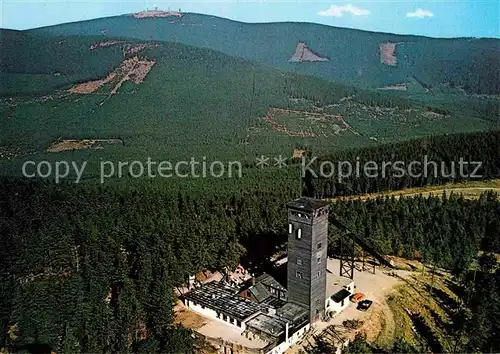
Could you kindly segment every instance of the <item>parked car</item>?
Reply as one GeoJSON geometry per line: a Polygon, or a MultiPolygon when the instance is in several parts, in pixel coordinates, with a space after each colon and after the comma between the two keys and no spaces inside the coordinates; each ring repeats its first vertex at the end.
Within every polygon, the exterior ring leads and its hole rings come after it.
{"type": "Polygon", "coordinates": [[[356,303],[362,300],[366,297],[364,293],[357,293],[353,295],[350,298],[350,300],[354,303],[356,303]]]}
{"type": "Polygon", "coordinates": [[[368,300],[362,300],[364,301],[360,301],[357,306],[357,309],[361,311],[367,311],[371,306],[373,302],[374,301],[368,300]]]}

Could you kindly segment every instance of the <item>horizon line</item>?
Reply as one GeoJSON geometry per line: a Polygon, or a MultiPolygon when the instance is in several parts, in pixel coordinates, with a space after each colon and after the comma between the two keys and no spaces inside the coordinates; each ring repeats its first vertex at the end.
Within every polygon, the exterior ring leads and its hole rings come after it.
{"type": "MultiPolygon", "coordinates": [[[[300,24],[310,24],[314,25],[340,29],[352,30],[364,32],[400,36],[409,36],[433,39],[487,39],[500,40],[500,37],[484,37],[468,36],[446,37],[438,37],[409,33],[382,32],[351,27],[337,26],[314,22],[303,21],[305,22],[297,21],[273,21],[251,22],[247,22],[211,14],[192,12],[181,12],[183,14],[198,15],[217,18],[225,20],[249,25],[258,24],[287,24],[291,23],[300,24]]],[[[173,12],[178,12],[180,11],[168,10],[161,10],[147,9],[137,12],[123,13],[123,14],[108,16],[94,18],[67,22],[63,22],[55,24],[43,26],[24,29],[19,29],[4,27],[0,27],[0,30],[8,30],[20,32],[24,32],[59,26],[78,23],[121,17],[132,17],[131,15],[142,12],[150,11],[173,12]]],[[[156,19],[153,17],[151,18],[136,19],[143,21],[149,19],[156,19]]]]}

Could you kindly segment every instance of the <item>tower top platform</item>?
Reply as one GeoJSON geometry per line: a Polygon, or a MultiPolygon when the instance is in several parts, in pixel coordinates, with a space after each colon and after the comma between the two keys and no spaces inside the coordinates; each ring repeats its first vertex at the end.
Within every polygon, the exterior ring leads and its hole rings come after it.
{"type": "Polygon", "coordinates": [[[312,212],[319,209],[324,207],[330,204],[330,203],[322,200],[306,197],[303,197],[296,199],[288,203],[287,202],[287,207],[296,210],[308,212],[312,212]]]}

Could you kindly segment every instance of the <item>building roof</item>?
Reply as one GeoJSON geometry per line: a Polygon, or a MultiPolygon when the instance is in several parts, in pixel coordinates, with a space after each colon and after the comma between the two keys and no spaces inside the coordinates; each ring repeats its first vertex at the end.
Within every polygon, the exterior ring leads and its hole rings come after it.
{"type": "Polygon", "coordinates": [[[351,295],[351,292],[346,289],[341,289],[336,293],[331,296],[331,298],[334,302],[338,303],[347,298],[351,295]]]}
{"type": "Polygon", "coordinates": [[[266,311],[268,306],[259,304],[250,300],[244,298],[238,295],[236,290],[220,283],[214,282],[204,284],[204,285],[189,292],[184,295],[185,298],[198,304],[202,305],[240,321],[243,321],[253,315],[261,311],[266,311]]]}
{"type": "Polygon", "coordinates": [[[286,292],[288,290],[280,284],[277,280],[270,275],[266,273],[263,273],[263,274],[257,277],[256,280],[256,284],[261,283],[267,286],[269,286],[286,292]]]}
{"type": "Polygon", "coordinates": [[[284,302],[283,300],[275,299],[282,302],[283,306],[277,308],[276,314],[271,310],[266,313],[263,312],[249,320],[246,324],[247,326],[265,333],[274,337],[277,337],[284,333],[288,322],[291,330],[298,328],[308,322],[309,319],[308,310],[296,304],[284,302]]]}
{"type": "Polygon", "coordinates": [[[274,296],[270,296],[265,300],[261,303],[271,306],[273,308],[277,309],[283,307],[286,303],[286,301],[282,299],[280,299],[274,296]]]}
{"type": "Polygon", "coordinates": [[[295,324],[299,323],[297,322],[302,322],[303,318],[308,318],[308,310],[296,304],[292,303],[286,303],[284,306],[277,310],[277,315],[295,324]]]}
{"type": "Polygon", "coordinates": [[[246,326],[257,330],[265,333],[271,336],[275,337],[279,337],[285,331],[286,327],[286,322],[278,317],[265,314],[259,314],[247,322],[246,326]]]}
{"type": "Polygon", "coordinates": [[[330,204],[330,203],[322,200],[306,197],[302,197],[288,203],[287,205],[288,207],[296,210],[300,210],[310,212],[312,212],[316,210],[326,206],[330,204]]]}
{"type": "Polygon", "coordinates": [[[268,291],[262,283],[257,283],[253,286],[252,286],[248,289],[258,302],[260,303],[262,302],[271,296],[270,292],[268,291]]]}

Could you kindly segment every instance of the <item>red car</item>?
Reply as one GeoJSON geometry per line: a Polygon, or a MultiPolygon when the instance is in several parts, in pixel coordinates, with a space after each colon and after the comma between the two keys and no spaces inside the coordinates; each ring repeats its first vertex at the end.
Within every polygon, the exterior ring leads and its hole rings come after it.
{"type": "Polygon", "coordinates": [[[362,300],[366,297],[365,294],[361,293],[357,293],[353,295],[352,295],[350,299],[353,303],[356,303],[362,300]]]}

